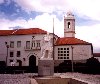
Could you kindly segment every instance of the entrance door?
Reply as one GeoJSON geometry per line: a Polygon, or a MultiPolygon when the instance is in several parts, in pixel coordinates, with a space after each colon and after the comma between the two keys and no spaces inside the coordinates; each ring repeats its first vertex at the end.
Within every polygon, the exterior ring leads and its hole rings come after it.
{"type": "Polygon", "coordinates": [[[22,61],[21,60],[17,60],[18,64],[18,66],[22,66],[22,61]]]}
{"type": "Polygon", "coordinates": [[[31,55],[29,59],[29,66],[31,66],[35,67],[36,65],[36,57],[33,55],[31,55]]]}

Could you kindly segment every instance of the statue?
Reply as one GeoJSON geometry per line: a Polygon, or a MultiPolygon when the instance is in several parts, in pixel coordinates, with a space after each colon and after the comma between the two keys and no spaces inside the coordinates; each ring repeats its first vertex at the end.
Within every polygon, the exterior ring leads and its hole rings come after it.
{"type": "Polygon", "coordinates": [[[52,58],[52,53],[53,49],[51,37],[49,33],[46,34],[48,35],[45,35],[42,41],[41,52],[42,55],[41,59],[46,58],[52,58]]]}
{"type": "Polygon", "coordinates": [[[43,40],[41,40],[41,57],[39,61],[38,59],[38,75],[41,76],[52,76],[54,73],[54,64],[53,55],[52,50],[53,52],[53,47],[52,42],[53,44],[52,39],[52,38],[48,32],[43,38],[43,40]]]}

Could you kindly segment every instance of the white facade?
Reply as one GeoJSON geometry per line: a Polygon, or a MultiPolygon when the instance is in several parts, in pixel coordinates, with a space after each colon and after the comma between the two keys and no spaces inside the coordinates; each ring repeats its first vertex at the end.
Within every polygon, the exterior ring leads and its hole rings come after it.
{"type": "Polygon", "coordinates": [[[72,56],[73,56],[73,60],[76,61],[83,61],[89,58],[91,58],[92,54],[91,47],[93,46],[89,45],[63,45],[61,46],[55,46],[55,60],[72,60],[72,56]],[[59,52],[59,47],[61,50],[59,52]],[[63,49],[61,49],[61,48],[62,48],[63,49]],[[64,48],[65,48],[65,49],[64,50],[64,48]],[[64,54],[64,52],[65,52],[65,53],[64,54]],[[60,54],[60,55],[59,56],[59,54],[60,54]],[[61,59],[61,57],[62,57],[62,58],[61,59]]]}
{"type": "Polygon", "coordinates": [[[22,66],[28,66],[29,64],[29,58],[32,54],[33,55],[36,57],[36,65],[38,65],[38,60],[41,56],[41,42],[42,38],[43,40],[44,34],[38,34],[34,35],[14,35],[4,36],[0,36],[0,61],[6,61],[7,52],[7,48],[5,44],[6,41],[8,46],[9,45],[8,51],[7,64],[9,67],[11,64],[10,59],[12,62],[12,59],[14,63],[15,61],[15,66],[17,66],[18,65],[17,60],[21,60],[22,62],[22,66]],[[26,41],[30,41],[30,47],[26,48],[26,41]],[[10,46],[10,42],[13,41],[14,43],[14,48],[11,48],[10,46]],[[17,42],[20,41],[21,41],[21,47],[17,47],[17,42]],[[17,55],[17,51],[20,51],[20,55],[18,58],[17,55]],[[13,56],[11,58],[10,56],[10,52],[13,52],[13,56]],[[32,42],[34,46],[35,44],[35,46],[36,47],[32,46],[32,42]],[[34,36],[33,40],[32,37],[32,36],[34,36]],[[38,44],[39,42],[40,44],[38,44]]]}

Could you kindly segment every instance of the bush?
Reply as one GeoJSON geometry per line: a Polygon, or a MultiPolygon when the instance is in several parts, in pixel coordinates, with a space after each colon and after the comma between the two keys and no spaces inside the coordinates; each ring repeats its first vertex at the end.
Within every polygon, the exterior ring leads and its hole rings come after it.
{"type": "Polygon", "coordinates": [[[100,74],[100,64],[98,60],[99,59],[97,59],[93,57],[88,59],[87,60],[86,64],[88,68],[88,73],[96,74],[100,74]]]}

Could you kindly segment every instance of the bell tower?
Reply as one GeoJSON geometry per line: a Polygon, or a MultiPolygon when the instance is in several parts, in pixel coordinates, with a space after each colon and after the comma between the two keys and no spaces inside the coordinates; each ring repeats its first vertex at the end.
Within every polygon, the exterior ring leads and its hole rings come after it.
{"type": "Polygon", "coordinates": [[[67,15],[67,17],[64,16],[64,37],[75,37],[75,20],[74,15],[70,12],[68,12],[67,15]]]}

